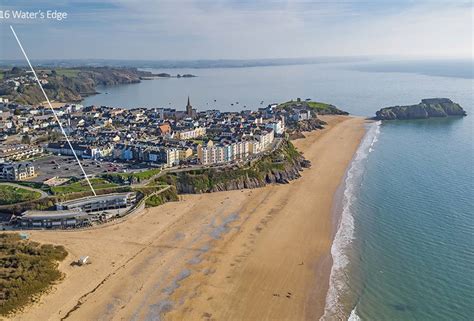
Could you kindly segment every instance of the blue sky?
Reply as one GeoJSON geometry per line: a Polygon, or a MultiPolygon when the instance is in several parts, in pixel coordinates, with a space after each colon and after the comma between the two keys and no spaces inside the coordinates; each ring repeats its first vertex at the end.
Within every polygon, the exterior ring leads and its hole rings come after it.
{"type": "Polygon", "coordinates": [[[68,19],[62,22],[41,20],[24,21],[0,19],[0,59],[16,59],[21,57],[8,26],[12,24],[33,59],[103,58],[120,59],[233,59],[364,55],[375,56],[432,57],[472,57],[473,1],[412,1],[406,0],[394,1],[378,0],[326,1],[200,0],[152,0],[86,1],[45,0],[33,1],[15,0],[3,0],[0,10],[55,10],[68,12],[68,19]]]}

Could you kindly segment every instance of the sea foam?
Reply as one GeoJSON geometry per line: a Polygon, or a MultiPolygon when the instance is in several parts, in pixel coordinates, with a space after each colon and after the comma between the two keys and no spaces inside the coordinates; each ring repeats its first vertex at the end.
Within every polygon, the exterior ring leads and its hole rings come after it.
{"type": "Polygon", "coordinates": [[[361,318],[357,315],[356,308],[354,308],[351,312],[350,317],[349,315],[348,321],[361,321],[361,318]]]}
{"type": "MultiPolygon", "coordinates": [[[[356,200],[356,191],[360,184],[364,173],[365,164],[367,160],[368,154],[372,151],[380,133],[381,122],[379,121],[369,125],[369,127],[356,153],[346,174],[343,187],[344,191],[342,197],[342,208],[339,225],[331,248],[331,252],[333,263],[330,275],[329,287],[326,299],[325,311],[319,321],[334,320],[344,320],[348,315],[340,301],[340,296],[348,290],[348,285],[349,277],[346,271],[349,261],[348,251],[350,251],[354,237],[354,219],[352,210],[352,206],[356,200]]],[[[360,320],[354,308],[351,313],[348,320],[360,320]]]]}

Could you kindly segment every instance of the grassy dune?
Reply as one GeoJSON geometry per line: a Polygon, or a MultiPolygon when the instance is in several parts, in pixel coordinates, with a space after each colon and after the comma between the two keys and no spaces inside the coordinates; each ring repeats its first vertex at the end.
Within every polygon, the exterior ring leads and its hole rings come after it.
{"type": "Polygon", "coordinates": [[[47,290],[56,281],[61,280],[62,274],[57,268],[57,262],[62,260],[68,255],[63,246],[55,246],[47,244],[43,245],[32,241],[22,240],[18,234],[8,234],[4,233],[0,235],[0,315],[7,315],[31,302],[35,296],[47,290]]]}
{"type": "Polygon", "coordinates": [[[40,198],[41,194],[40,193],[17,187],[6,185],[0,185],[0,205],[8,205],[33,200],[40,198]]]}

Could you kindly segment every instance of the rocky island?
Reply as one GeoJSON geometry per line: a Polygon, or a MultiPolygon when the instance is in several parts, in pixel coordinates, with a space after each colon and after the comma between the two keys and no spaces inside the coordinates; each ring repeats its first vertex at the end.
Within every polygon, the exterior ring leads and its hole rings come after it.
{"type": "Polygon", "coordinates": [[[415,105],[387,107],[383,108],[376,112],[376,116],[375,119],[380,120],[396,120],[419,119],[424,119],[432,117],[462,116],[466,116],[467,114],[460,105],[447,98],[431,98],[429,99],[423,99],[420,103],[415,105]]]}
{"type": "Polygon", "coordinates": [[[182,74],[176,74],[178,75],[174,76],[168,73],[160,73],[155,75],[155,76],[161,78],[193,78],[198,76],[191,74],[186,74],[180,75],[182,74]]]}

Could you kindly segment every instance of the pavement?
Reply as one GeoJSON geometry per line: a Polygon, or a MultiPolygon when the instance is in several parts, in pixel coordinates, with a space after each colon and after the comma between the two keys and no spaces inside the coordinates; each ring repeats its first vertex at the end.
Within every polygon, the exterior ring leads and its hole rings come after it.
{"type": "MultiPolygon", "coordinates": [[[[49,155],[32,161],[35,167],[35,171],[37,172],[37,176],[28,181],[43,182],[46,180],[56,176],[61,177],[69,177],[73,176],[82,178],[83,174],[74,157],[70,156],[63,156],[49,155]]],[[[81,162],[86,173],[89,177],[98,176],[108,173],[117,173],[125,171],[123,170],[133,171],[134,165],[132,164],[108,162],[109,161],[101,161],[85,159],[81,160],[81,162]]]]}

